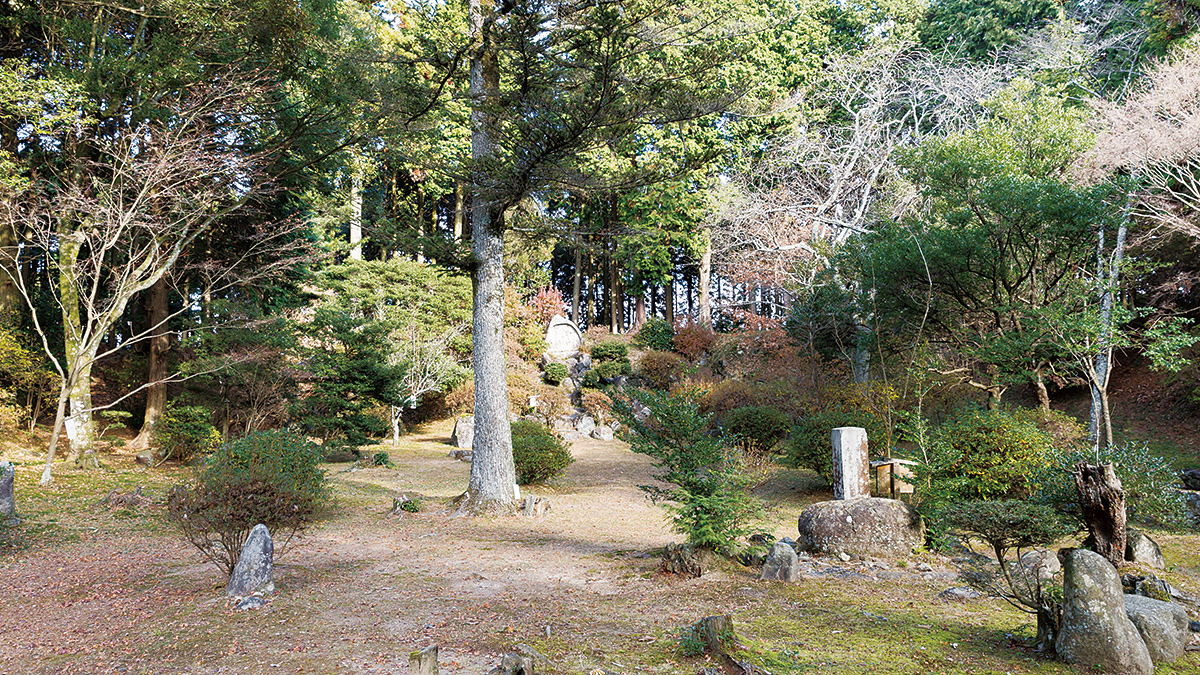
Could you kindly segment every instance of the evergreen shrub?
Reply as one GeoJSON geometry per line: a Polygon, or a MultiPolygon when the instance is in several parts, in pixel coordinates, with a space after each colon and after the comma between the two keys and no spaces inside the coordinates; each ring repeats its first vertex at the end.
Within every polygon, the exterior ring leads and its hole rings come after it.
{"type": "Polygon", "coordinates": [[[807,468],[816,472],[828,483],[832,484],[832,456],[831,433],[834,428],[850,426],[861,427],[867,430],[868,440],[883,438],[885,434],[883,424],[871,413],[860,410],[826,410],[804,416],[792,429],[788,439],[786,461],[793,466],[807,468]]]}
{"type": "Polygon", "coordinates": [[[674,327],[668,322],[659,318],[651,318],[644,322],[632,341],[634,345],[663,352],[668,352],[674,350],[674,327]]]}
{"type": "Polygon", "coordinates": [[[761,406],[749,406],[732,410],[722,418],[722,426],[739,441],[747,452],[754,454],[762,454],[770,451],[787,435],[792,425],[791,420],[785,413],[769,407],[761,406]]]}
{"type": "Polygon", "coordinates": [[[562,363],[553,362],[547,364],[544,368],[544,379],[548,384],[556,386],[568,377],[569,373],[568,367],[562,363]]]}
{"type": "Polygon", "coordinates": [[[626,344],[618,341],[609,341],[596,344],[591,348],[591,355],[594,363],[601,363],[620,360],[628,358],[628,348],[626,344]]]}
{"type": "Polygon", "coordinates": [[[574,461],[565,442],[556,436],[551,430],[539,423],[527,420],[516,420],[512,425],[513,455],[518,484],[523,485],[543,482],[562,473],[574,461]]]}
{"type": "Polygon", "coordinates": [[[199,406],[183,406],[172,403],[167,404],[154,427],[154,437],[159,449],[159,454],[163,461],[174,459],[182,463],[187,463],[197,456],[214,450],[221,443],[221,436],[210,420],[209,410],[199,406]]]}
{"type": "Polygon", "coordinates": [[[668,351],[661,351],[651,350],[644,353],[638,364],[639,374],[648,381],[653,388],[661,390],[668,390],[672,384],[678,381],[687,368],[686,361],[680,356],[668,351]]]}

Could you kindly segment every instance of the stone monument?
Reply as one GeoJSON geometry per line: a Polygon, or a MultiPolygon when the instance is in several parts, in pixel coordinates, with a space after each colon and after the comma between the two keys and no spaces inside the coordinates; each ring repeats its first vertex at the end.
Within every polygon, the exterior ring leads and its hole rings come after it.
{"type": "Polygon", "coordinates": [[[833,483],[834,497],[838,501],[870,496],[869,479],[868,442],[866,429],[858,427],[842,427],[831,430],[833,483]]]}
{"type": "Polygon", "coordinates": [[[546,332],[545,339],[547,344],[546,353],[552,357],[564,359],[578,354],[583,344],[583,335],[576,324],[562,316],[555,316],[550,322],[546,332]]]}

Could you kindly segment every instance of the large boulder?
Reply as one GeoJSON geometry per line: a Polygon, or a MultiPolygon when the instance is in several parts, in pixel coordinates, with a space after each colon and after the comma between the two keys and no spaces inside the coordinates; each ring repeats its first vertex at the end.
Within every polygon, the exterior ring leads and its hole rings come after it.
{"type": "Polygon", "coordinates": [[[1126,594],[1124,598],[1126,614],[1136,627],[1146,645],[1151,659],[1155,662],[1172,662],[1182,656],[1190,639],[1189,630],[1189,618],[1185,610],[1179,605],[1142,596],[1126,594]]]}
{"type": "Polygon", "coordinates": [[[1133,529],[1127,529],[1125,560],[1129,562],[1145,565],[1158,569],[1165,569],[1165,561],[1157,543],[1143,532],[1133,529]]]}
{"type": "Polygon", "coordinates": [[[1194,468],[1185,469],[1180,472],[1180,478],[1185,487],[1190,490],[1200,490],[1200,469],[1194,468]]]}
{"type": "Polygon", "coordinates": [[[575,428],[582,436],[589,436],[597,427],[594,419],[588,415],[584,415],[575,423],[575,428]]]}
{"type": "Polygon", "coordinates": [[[254,526],[241,551],[226,589],[226,595],[230,597],[241,597],[253,595],[268,595],[274,592],[273,575],[273,541],[266,526],[260,523],[254,526]]]}
{"type": "Polygon", "coordinates": [[[780,541],[775,543],[764,564],[760,579],[765,580],[775,580],[793,582],[799,580],[799,560],[794,548],[789,544],[780,541]]]}
{"type": "Polygon", "coordinates": [[[850,500],[837,500],[815,503],[805,508],[798,519],[799,543],[808,550],[829,554],[840,553],[879,556],[907,555],[924,542],[924,523],[914,509],[904,502],[883,498],[864,497],[850,500]]]}
{"type": "Polygon", "coordinates": [[[464,449],[469,449],[473,446],[474,426],[474,417],[469,415],[458,417],[451,438],[451,445],[457,448],[464,449]]]}
{"type": "Polygon", "coordinates": [[[1125,675],[1151,675],[1154,669],[1148,649],[1138,630],[1126,614],[1120,579],[1115,568],[1102,556],[1086,549],[1075,549],[1068,552],[1064,561],[1062,616],[1055,646],[1057,653],[1066,661],[1125,675]]]}

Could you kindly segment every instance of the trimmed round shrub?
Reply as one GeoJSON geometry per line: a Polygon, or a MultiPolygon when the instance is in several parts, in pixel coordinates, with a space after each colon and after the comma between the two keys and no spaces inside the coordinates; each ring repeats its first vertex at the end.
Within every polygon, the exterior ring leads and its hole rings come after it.
{"type": "Polygon", "coordinates": [[[628,360],[619,360],[615,361],[606,361],[601,363],[590,372],[596,372],[599,378],[603,380],[611,380],[619,376],[623,375],[627,376],[632,374],[632,367],[628,360]]]}
{"type": "Polygon", "coordinates": [[[739,379],[725,379],[711,386],[698,400],[698,407],[701,414],[713,415],[718,418],[732,410],[743,407],[759,405],[761,402],[759,394],[751,384],[739,379]]]}
{"type": "Polygon", "coordinates": [[[865,411],[853,411],[829,410],[805,416],[793,427],[788,439],[787,452],[787,462],[793,466],[807,468],[816,472],[828,483],[832,483],[832,456],[831,433],[834,428],[849,426],[861,427],[867,429],[868,441],[885,437],[883,425],[874,415],[865,411]]]}
{"type": "Polygon", "coordinates": [[[626,344],[618,341],[609,341],[596,344],[592,347],[591,352],[593,362],[600,363],[628,358],[628,348],[626,344]]]}
{"type": "Polygon", "coordinates": [[[154,437],[163,461],[174,459],[182,463],[187,463],[197,456],[209,452],[218,447],[221,441],[221,435],[211,423],[209,411],[201,406],[180,406],[173,403],[168,403],[154,427],[154,437]]]}
{"type": "Polygon", "coordinates": [[[580,380],[580,385],[585,388],[590,388],[594,389],[600,386],[600,375],[595,368],[585,371],[580,380]]]}
{"type": "Polygon", "coordinates": [[[331,503],[331,491],[321,467],[321,449],[303,437],[285,431],[264,431],[221,446],[208,458],[191,487],[175,486],[168,498],[169,517],[183,530],[185,538],[229,576],[252,527],[259,523],[265,524],[275,540],[277,554],[284,552],[291,538],[320,516],[331,503]]]}
{"type": "Polygon", "coordinates": [[[673,340],[673,349],[684,356],[690,361],[695,361],[710,354],[717,340],[717,334],[708,327],[695,323],[690,322],[677,328],[673,340]]]}
{"type": "Polygon", "coordinates": [[[680,356],[671,352],[650,350],[644,353],[638,364],[638,373],[647,380],[654,389],[668,390],[672,384],[678,381],[688,366],[686,361],[680,356]]]}
{"type": "Polygon", "coordinates": [[[734,409],[722,417],[722,426],[742,444],[746,451],[753,453],[764,453],[773,449],[788,433],[791,427],[791,419],[783,412],[764,406],[751,406],[734,409]]]}
{"type": "Polygon", "coordinates": [[[523,485],[543,482],[562,473],[574,461],[566,444],[550,430],[539,423],[526,420],[519,420],[512,423],[513,455],[518,484],[523,485]]]}
{"type": "Polygon", "coordinates": [[[632,341],[635,345],[659,351],[668,352],[674,350],[674,327],[668,322],[659,318],[652,318],[644,322],[632,341]]]}
{"type": "Polygon", "coordinates": [[[544,379],[548,384],[556,386],[568,377],[569,373],[568,367],[562,363],[553,362],[547,364],[544,368],[544,379]]]}

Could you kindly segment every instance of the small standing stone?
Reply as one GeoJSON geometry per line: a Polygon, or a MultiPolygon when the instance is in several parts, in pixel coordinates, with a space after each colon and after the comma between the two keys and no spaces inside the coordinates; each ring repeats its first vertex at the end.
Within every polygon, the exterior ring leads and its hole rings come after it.
{"type": "Polygon", "coordinates": [[[580,434],[586,436],[591,434],[596,427],[594,419],[588,415],[583,415],[576,423],[575,428],[580,434]]]}
{"type": "Polygon", "coordinates": [[[504,656],[500,665],[489,671],[488,675],[534,675],[534,664],[532,660],[515,653],[509,653],[504,656]]]}
{"type": "Polygon", "coordinates": [[[413,675],[438,675],[439,646],[435,644],[417,651],[411,652],[409,656],[409,673],[413,675]]]}
{"type": "Polygon", "coordinates": [[[0,523],[10,525],[19,524],[20,520],[15,514],[15,503],[14,488],[15,466],[8,461],[0,461],[0,523]]]}
{"type": "Polygon", "coordinates": [[[870,496],[869,479],[868,443],[866,429],[858,427],[839,427],[831,431],[833,482],[834,496],[835,500],[846,500],[870,496]]]}
{"type": "Polygon", "coordinates": [[[604,441],[609,441],[613,440],[614,436],[613,430],[607,426],[602,425],[595,427],[591,433],[592,438],[604,441]]]}
{"type": "Polygon", "coordinates": [[[782,542],[775,543],[763,567],[760,579],[765,580],[777,580],[789,582],[794,582],[800,579],[798,557],[792,545],[782,542]]]}
{"type": "Polygon", "coordinates": [[[469,449],[473,446],[474,426],[474,417],[469,415],[458,417],[451,438],[451,443],[454,447],[462,449],[469,449]]]}
{"type": "Polygon", "coordinates": [[[274,592],[273,575],[273,542],[266,526],[260,523],[253,528],[242,549],[226,589],[226,595],[230,597],[243,597],[257,594],[268,595],[274,592]]]}

